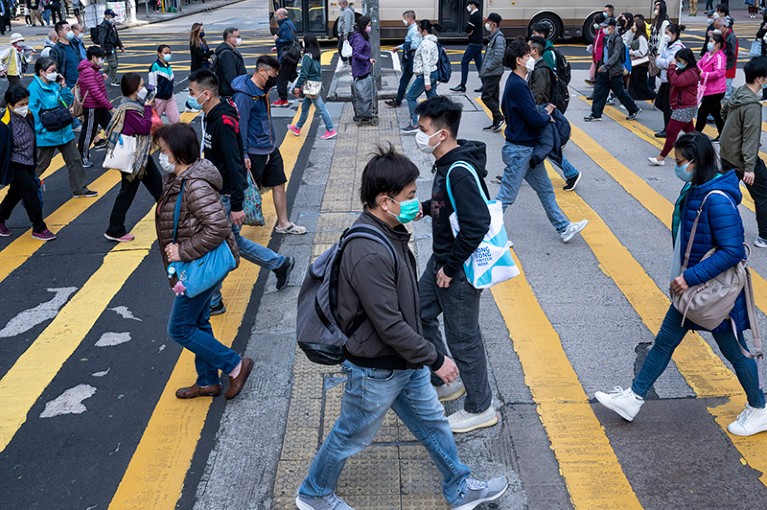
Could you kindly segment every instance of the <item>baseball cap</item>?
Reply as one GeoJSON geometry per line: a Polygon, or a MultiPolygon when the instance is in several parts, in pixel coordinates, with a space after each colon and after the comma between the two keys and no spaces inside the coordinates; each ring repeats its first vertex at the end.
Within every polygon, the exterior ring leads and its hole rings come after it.
{"type": "Polygon", "coordinates": [[[105,9],[104,14],[106,16],[108,15],[117,17],[116,16],[115,12],[111,9],[105,9]]]}
{"type": "Polygon", "coordinates": [[[615,26],[616,26],[616,21],[614,17],[609,17],[603,21],[600,25],[600,27],[615,26]]]}
{"type": "Polygon", "coordinates": [[[502,20],[501,16],[498,14],[493,12],[488,15],[485,19],[500,25],[500,24],[502,20]]]}
{"type": "Polygon", "coordinates": [[[11,44],[18,42],[23,41],[26,39],[19,33],[12,33],[10,37],[10,44],[11,44]]]}

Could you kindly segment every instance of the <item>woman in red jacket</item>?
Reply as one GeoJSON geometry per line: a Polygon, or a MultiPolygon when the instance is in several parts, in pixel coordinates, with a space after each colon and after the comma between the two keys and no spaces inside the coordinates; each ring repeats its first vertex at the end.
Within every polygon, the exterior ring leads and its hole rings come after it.
{"type": "Polygon", "coordinates": [[[82,157],[84,167],[93,167],[90,157],[90,147],[99,126],[106,129],[111,119],[113,107],[107,96],[105,84],[106,74],[102,75],[99,71],[106,55],[103,49],[98,46],[91,46],[86,51],[87,60],[82,60],[78,66],[80,95],[83,104],[83,126],[80,133],[78,144],[78,149],[82,157]]]}
{"type": "Polygon", "coordinates": [[[671,152],[680,132],[690,133],[695,130],[692,121],[696,114],[698,103],[697,95],[700,76],[700,70],[697,65],[693,52],[688,48],[682,48],[675,54],[675,61],[670,64],[668,70],[668,76],[670,87],[669,96],[671,111],[671,117],[665,130],[667,134],[665,144],[658,157],[648,157],[651,166],[665,166],[665,158],[671,152]]]}

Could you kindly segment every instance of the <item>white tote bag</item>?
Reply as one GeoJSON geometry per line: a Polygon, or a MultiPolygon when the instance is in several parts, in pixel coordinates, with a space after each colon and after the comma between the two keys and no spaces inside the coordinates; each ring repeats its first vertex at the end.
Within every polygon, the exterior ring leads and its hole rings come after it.
{"type": "Polygon", "coordinates": [[[488,199],[485,195],[478,176],[474,168],[467,163],[459,161],[450,166],[446,178],[446,186],[449,198],[454,210],[449,219],[455,237],[459,232],[458,212],[450,185],[450,172],[457,167],[465,168],[474,176],[477,186],[487,205],[491,218],[491,223],[489,229],[481,243],[468,259],[463,264],[467,279],[472,286],[478,289],[484,289],[513,278],[521,273],[516,265],[510,251],[510,245],[503,219],[503,211],[501,202],[488,199]]]}
{"type": "Polygon", "coordinates": [[[102,166],[106,169],[116,169],[124,173],[132,174],[134,171],[135,154],[137,145],[135,136],[123,135],[121,134],[116,142],[112,151],[108,151],[106,155],[102,166]]]}
{"type": "Polygon", "coordinates": [[[348,58],[352,56],[353,50],[351,45],[349,41],[348,40],[344,40],[342,44],[341,56],[345,58],[348,58]]]}

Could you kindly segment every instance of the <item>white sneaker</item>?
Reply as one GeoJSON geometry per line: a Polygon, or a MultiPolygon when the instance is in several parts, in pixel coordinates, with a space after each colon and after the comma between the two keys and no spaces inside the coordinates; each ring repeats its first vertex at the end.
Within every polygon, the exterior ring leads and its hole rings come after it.
{"type": "Polygon", "coordinates": [[[561,232],[560,235],[563,243],[569,242],[573,237],[584,229],[588,225],[588,220],[582,220],[579,222],[573,222],[569,223],[565,231],[561,232]]]}
{"type": "Polygon", "coordinates": [[[482,428],[491,427],[497,424],[499,420],[498,416],[492,404],[486,411],[479,413],[471,413],[462,409],[448,416],[448,421],[452,431],[455,433],[467,433],[482,428]]]}
{"type": "Polygon", "coordinates": [[[465,394],[465,389],[464,385],[460,379],[459,379],[451,383],[439,386],[435,386],[439,401],[444,402],[456,400],[465,394]]]}
{"type": "Polygon", "coordinates": [[[349,505],[342,499],[332,492],[324,497],[309,497],[298,494],[295,501],[296,507],[300,510],[354,510],[354,508],[349,505]]]}
{"type": "Polygon", "coordinates": [[[624,390],[621,386],[616,386],[613,391],[607,393],[599,391],[595,393],[595,397],[602,405],[618,414],[626,420],[630,422],[635,418],[644,403],[644,399],[633,392],[630,387],[624,390]]]}
{"type": "Polygon", "coordinates": [[[728,425],[728,431],[733,434],[739,436],[750,436],[767,430],[767,409],[760,409],[747,405],[744,411],[738,416],[736,420],[728,425]]]}
{"type": "Polygon", "coordinates": [[[648,157],[648,160],[652,167],[653,166],[665,166],[665,160],[658,161],[655,157],[648,157]]]}
{"type": "Polygon", "coordinates": [[[757,236],[753,243],[755,247],[763,248],[767,248],[767,239],[760,237],[762,236],[757,236]]]}

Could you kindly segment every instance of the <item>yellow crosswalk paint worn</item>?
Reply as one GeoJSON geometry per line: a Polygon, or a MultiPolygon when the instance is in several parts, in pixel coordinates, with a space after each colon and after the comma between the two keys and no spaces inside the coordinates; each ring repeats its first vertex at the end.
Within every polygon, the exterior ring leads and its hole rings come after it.
{"type": "MultiPolygon", "coordinates": [[[[178,387],[187,386],[196,379],[192,354],[184,350],[172,373],[109,507],[110,510],[145,510],[174,508],[181,494],[185,477],[190,465],[211,404],[211,399],[178,400],[175,396],[175,391],[178,387]]],[[[243,260],[240,267],[226,278],[222,291],[226,297],[227,311],[225,315],[211,317],[211,321],[217,340],[230,347],[238,332],[260,270],[258,266],[243,260]]],[[[267,244],[276,218],[271,193],[263,196],[262,208],[266,223],[264,228],[247,227],[243,229],[242,234],[262,244],[267,244]]],[[[289,179],[307,135],[303,134],[299,137],[286,136],[280,147],[284,162],[286,174],[289,179]]],[[[309,132],[314,115],[313,105],[309,116],[302,133],[309,132]]],[[[293,120],[297,121],[300,114],[300,106],[293,120]]]]}
{"type": "Polygon", "coordinates": [[[147,255],[156,238],[153,209],[137,225],[132,231],[137,238],[129,245],[116,245],[105,257],[101,266],[61,310],[49,325],[16,362],[0,381],[0,440],[0,451],[4,450],[26,420],[29,411],[66,361],[75,351],[112,299],[147,255]]]}
{"type": "Polygon", "coordinates": [[[638,509],[642,507],[623,471],[616,455],[564,351],[559,337],[541,307],[524,275],[520,261],[514,256],[522,274],[514,279],[492,287],[491,292],[509,330],[513,346],[523,367],[525,382],[532,394],[575,508],[623,509],[638,509]]]}
{"type": "MultiPolygon", "coordinates": [[[[44,180],[48,178],[56,172],[62,168],[65,168],[65,164],[62,154],[58,153],[52,158],[51,163],[47,169],[40,175],[40,179],[44,180]]],[[[4,199],[7,194],[9,190],[9,186],[5,186],[4,188],[0,189],[0,202],[4,199]]]]}

